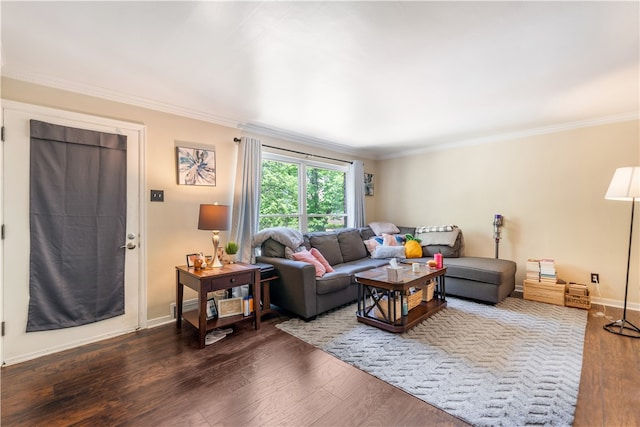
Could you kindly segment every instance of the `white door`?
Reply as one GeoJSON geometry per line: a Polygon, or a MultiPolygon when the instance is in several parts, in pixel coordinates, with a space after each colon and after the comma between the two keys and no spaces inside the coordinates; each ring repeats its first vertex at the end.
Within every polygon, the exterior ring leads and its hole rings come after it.
{"type": "Polygon", "coordinates": [[[141,268],[142,253],[140,247],[140,234],[141,220],[140,197],[141,155],[144,142],[144,126],[24,104],[3,101],[3,123],[5,134],[3,158],[3,222],[5,229],[5,237],[3,241],[3,283],[3,319],[5,323],[5,333],[2,344],[2,362],[8,364],[15,363],[131,331],[144,326],[146,315],[143,280],[144,274],[141,268]],[[29,296],[29,254],[30,250],[29,211],[29,174],[30,118],[59,125],[111,133],[127,135],[127,235],[122,236],[122,244],[135,245],[135,249],[125,249],[125,314],[102,321],[81,326],[57,330],[26,333],[29,296]]]}

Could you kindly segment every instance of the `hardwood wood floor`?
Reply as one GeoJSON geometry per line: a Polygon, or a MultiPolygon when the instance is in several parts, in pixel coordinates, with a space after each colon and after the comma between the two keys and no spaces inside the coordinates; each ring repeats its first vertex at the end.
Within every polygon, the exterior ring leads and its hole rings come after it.
{"type": "MultiPolygon", "coordinates": [[[[249,323],[236,327],[235,333],[201,351],[197,347],[194,329],[186,325],[178,332],[173,324],[134,333],[15,365],[1,368],[1,426],[190,426],[235,425],[357,426],[422,425],[463,426],[467,424],[275,328],[284,317],[276,315],[264,321],[260,331],[254,331],[249,323]]],[[[640,426],[640,340],[613,335],[601,329],[608,319],[591,316],[597,310],[591,309],[587,327],[582,374],[574,426],[640,426]]],[[[628,320],[640,326],[638,312],[628,312],[628,320]]],[[[622,311],[609,308],[607,314],[618,320],[622,311]]]]}

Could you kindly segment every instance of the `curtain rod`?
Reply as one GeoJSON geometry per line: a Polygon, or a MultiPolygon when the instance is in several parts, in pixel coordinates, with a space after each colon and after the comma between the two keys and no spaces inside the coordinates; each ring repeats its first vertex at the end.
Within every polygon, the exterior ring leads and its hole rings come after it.
{"type": "MultiPolygon", "coordinates": [[[[312,154],[294,150],[279,147],[268,145],[263,145],[263,147],[265,147],[280,150],[298,154],[303,155],[330,160],[347,163],[352,164],[353,164],[353,161],[344,160],[325,156],[312,154]]],[[[241,140],[240,138],[234,137],[234,142],[240,142],[241,140]]]]}

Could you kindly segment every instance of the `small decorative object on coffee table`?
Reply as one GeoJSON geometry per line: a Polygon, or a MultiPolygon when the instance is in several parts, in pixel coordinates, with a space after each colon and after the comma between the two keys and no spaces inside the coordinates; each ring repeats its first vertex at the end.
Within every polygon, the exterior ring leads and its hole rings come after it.
{"type": "Polygon", "coordinates": [[[433,270],[422,266],[418,272],[413,272],[411,267],[400,267],[408,271],[400,275],[397,281],[390,281],[388,275],[386,266],[354,274],[358,285],[358,297],[357,320],[362,323],[368,324],[390,332],[399,333],[404,332],[435,313],[446,307],[445,290],[445,279],[446,267],[433,270]],[[428,301],[424,298],[411,293],[411,289],[419,289],[423,292],[429,292],[428,286],[435,280],[434,297],[428,301]],[[406,310],[402,309],[406,301],[406,310]]]}

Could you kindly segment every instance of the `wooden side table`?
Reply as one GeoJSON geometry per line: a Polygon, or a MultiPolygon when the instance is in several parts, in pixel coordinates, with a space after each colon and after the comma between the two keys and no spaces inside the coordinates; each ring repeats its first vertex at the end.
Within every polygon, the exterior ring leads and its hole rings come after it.
{"type": "Polygon", "coordinates": [[[225,265],[220,268],[209,268],[202,270],[181,266],[176,266],[176,306],[177,312],[176,325],[177,329],[181,328],[183,318],[199,330],[199,347],[204,349],[206,333],[211,330],[231,325],[246,320],[255,320],[255,330],[260,330],[261,313],[260,304],[254,304],[254,312],[247,316],[242,314],[221,318],[208,319],[206,314],[207,294],[212,291],[227,289],[247,284],[250,286],[254,301],[261,301],[260,270],[257,266],[239,263],[225,265]],[[184,285],[198,292],[198,309],[182,313],[183,301],[184,285]]]}
{"type": "Polygon", "coordinates": [[[272,281],[279,279],[279,276],[275,275],[261,279],[260,283],[262,300],[261,316],[274,312],[271,308],[270,297],[270,286],[272,281]]]}

